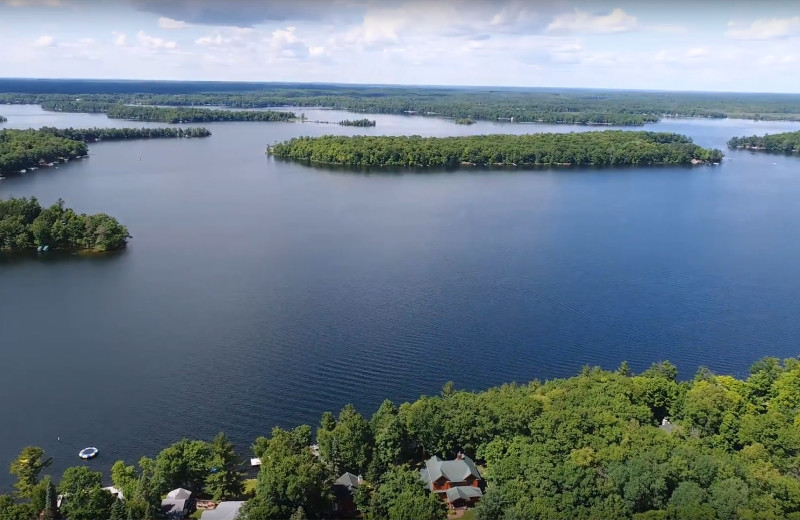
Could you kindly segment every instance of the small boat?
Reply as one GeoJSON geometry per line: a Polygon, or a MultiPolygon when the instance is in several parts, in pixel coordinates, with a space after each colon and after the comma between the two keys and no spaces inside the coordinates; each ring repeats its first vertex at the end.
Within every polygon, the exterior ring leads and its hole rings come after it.
{"type": "Polygon", "coordinates": [[[78,455],[82,459],[86,460],[94,458],[99,454],[99,450],[95,447],[87,447],[80,451],[78,455]]]}
{"type": "Polygon", "coordinates": [[[42,249],[42,251],[46,252],[49,251],[49,245],[44,245],[42,249]]]}
{"type": "Polygon", "coordinates": [[[43,250],[43,245],[42,247],[41,245],[37,247],[37,252],[42,252],[43,250]]]}

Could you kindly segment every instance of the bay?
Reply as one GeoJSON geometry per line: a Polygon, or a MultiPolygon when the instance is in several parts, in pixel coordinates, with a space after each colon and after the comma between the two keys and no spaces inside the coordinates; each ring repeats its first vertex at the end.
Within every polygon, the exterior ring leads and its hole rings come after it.
{"type": "MultiPolygon", "coordinates": [[[[35,196],[48,205],[60,197],[79,212],[107,212],[128,226],[133,237],[126,251],[106,256],[1,257],[0,270],[0,396],[5,408],[0,434],[0,468],[5,468],[24,445],[39,445],[56,458],[52,474],[79,463],[78,450],[97,445],[102,455],[89,465],[105,472],[117,458],[132,463],[185,436],[206,439],[224,429],[246,455],[251,441],[277,425],[316,424],[321,413],[351,403],[370,415],[385,397],[400,402],[436,392],[450,379],[460,388],[479,389],[506,382],[571,376],[588,364],[613,369],[626,359],[636,371],[668,358],[689,378],[700,365],[741,376],[763,355],[798,356],[800,297],[798,221],[800,214],[800,158],[729,150],[721,166],[517,171],[467,170],[421,174],[394,171],[364,174],[276,160],[264,155],[265,145],[304,134],[415,134],[424,136],[602,130],[596,127],[486,123],[462,127],[444,119],[368,114],[378,123],[373,129],[309,123],[210,123],[211,138],[98,143],[90,146],[90,158],[0,181],[0,197],[35,196]]],[[[686,133],[700,145],[722,148],[731,136],[800,129],[800,123],[675,119],[645,129],[686,133]]],[[[166,126],[111,120],[100,114],[47,113],[35,106],[0,106],[8,120],[0,128],[116,126],[166,126]]],[[[337,121],[362,115],[336,111],[301,109],[309,120],[337,121]]],[[[0,471],[0,490],[10,487],[11,477],[0,471]]]]}

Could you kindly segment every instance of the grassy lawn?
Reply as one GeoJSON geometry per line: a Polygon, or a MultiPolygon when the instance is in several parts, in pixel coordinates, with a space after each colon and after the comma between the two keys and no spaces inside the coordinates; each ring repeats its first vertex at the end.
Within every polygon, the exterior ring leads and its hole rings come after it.
{"type": "Polygon", "coordinates": [[[245,487],[245,493],[246,495],[253,494],[255,493],[255,489],[257,484],[257,479],[249,479],[244,481],[245,487]]]}
{"type": "Polygon", "coordinates": [[[476,517],[474,509],[469,509],[464,512],[464,513],[460,520],[474,520],[477,518],[476,517]]]}

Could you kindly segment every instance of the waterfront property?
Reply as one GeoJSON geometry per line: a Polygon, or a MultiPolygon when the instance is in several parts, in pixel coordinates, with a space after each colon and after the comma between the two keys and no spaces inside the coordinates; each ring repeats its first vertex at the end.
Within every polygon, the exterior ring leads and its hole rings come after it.
{"type": "Polygon", "coordinates": [[[171,491],[167,494],[166,498],[162,500],[161,505],[162,512],[166,518],[178,520],[184,518],[194,510],[194,497],[192,491],[182,488],[178,488],[171,491]]]}
{"type": "Polygon", "coordinates": [[[476,504],[483,496],[481,487],[483,482],[481,475],[472,459],[460,452],[455,460],[444,460],[436,456],[430,458],[426,463],[425,467],[419,471],[427,489],[435,493],[453,509],[463,508],[476,504]]]}
{"type": "Polygon", "coordinates": [[[363,482],[363,477],[354,475],[351,473],[347,472],[342,475],[334,482],[333,491],[335,498],[333,505],[333,511],[341,516],[349,516],[354,514],[357,510],[355,503],[355,495],[359,487],[363,482]]]}

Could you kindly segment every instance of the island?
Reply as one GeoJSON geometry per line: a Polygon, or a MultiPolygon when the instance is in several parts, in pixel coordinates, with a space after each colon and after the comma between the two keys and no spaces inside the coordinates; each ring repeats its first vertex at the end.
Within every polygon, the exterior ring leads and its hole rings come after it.
{"type": "Polygon", "coordinates": [[[211,136],[211,132],[204,128],[94,128],[84,129],[44,127],[38,130],[31,129],[23,130],[5,129],[0,131],[0,178],[6,175],[44,166],[49,166],[88,155],[87,143],[101,141],[167,138],[190,138],[211,136]]]}
{"type": "Polygon", "coordinates": [[[400,86],[273,84],[264,83],[226,84],[195,82],[120,83],[112,81],[0,79],[0,104],[39,104],[48,111],[104,113],[117,105],[141,105],[199,107],[223,106],[238,109],[285,107],[306,107],[329,108],[364,113],[433,115],[445,118],[468,118],[480,120],[566,124],[639,126],[675,117],[722,118],[728,117],[761,120],[800,120],[800,94],[665,92],[577,89],[508,89],[484,87],[463,88],[400,86]]]}
{"type": "Polygon", "coordinates": [[[469,117],[464,117],[466,118],[460,118],[456,119],[455,123],[459,125],[470,125],[475,124],[475,120],[469,117]]]}
{"type": "Polygon", "coordinates": [[[755,151],[789,153],[800,153],[800,131],[770,134],[762,136],[736,137],[729,140],[727,144],[732,149],[743,149],[755,151]]]}
{"type": "Polygon", "coordinates": [[[292,112],[268,110],[243,110],[239,111],[186,107],[131,106],[117,104],[109,107],[106,113],[109,118],[168,123],[184,123],[226,121],[284,122],[293,120],[298,117],[292,112]]]}
{"type": "Polygon", "coordinates": [[[211,439],[182,439],[136,461],[117,460],[105,475],[77,461],[60,476],[47,476],[51,460],[41,447],[27,446],[10,463],[10,473],[16,477],[15,494],[0,495],[0,518],[14,520],[39,518],[122,519],[156,518],[150,512],[168,509],[183,517],[209,507],[238,520],[277,520],[339,517],[343,510],[353,517],[387,520],[447,520],[449,509],[467,509],[471,519],[636,520],[795,519],[800,508],[800,484],[797,477],[798,440],[800,363],[795,359],[764,358],[753,365],[746,380],[701,369],[690,379],[679,381],[677,367],[665,360],[635,373],[625,361],[614,370],[586,366],[578,375],[543,382],[513,383],[480,391],[463,390],[447,381],[437,393],[398,405],[387,399],[368,416],[348,404],[337,413],[323,412],[318,424],[267,429],[250,444],[250,464],[258,469],[258,477],[246,482],[244,459],[224,432],[211,439]]]}
{"type": "Polygon", "coordinates": [[[123,248],[130,237],[128,229],[111,216],[102,213],[93,215],[79,214],[67,207],[60,198],[57,203],[43,209],[36,198],[12,198],[0,201],[0,251],[21,251],[41,249],[86,250],[96,252],[103,252],[123,248]]]}
{"type": "Polygon", "coordinates": [[[356,120],[348,120],[350,119],[343,120],[338,123],[341,126],[366,127],[372,127],[376,126],[376,121],[367,119],[367,118],[356,120]]]}
{"type": "Polygon", "coordinates": [[[689,137],[672,133],[636,132],[609,130],[596,132],[509,135],[505,134],[451,137],[389,136],[343,136],[299,137],[268,147],[267,153],[279,157],[315,163],[355,166],[435,167],[484,166],[506,166],[521,167],[544,166],[573,166],[650,165],[719,163],[724,155],[720,150],[703,148],[694,144],[689,137]]]}
{"type": "Polygon", "coordinates": [[[2,123],[7,122],[7,118],[1,115],[0,116],[0,123],[2,123]]]}

